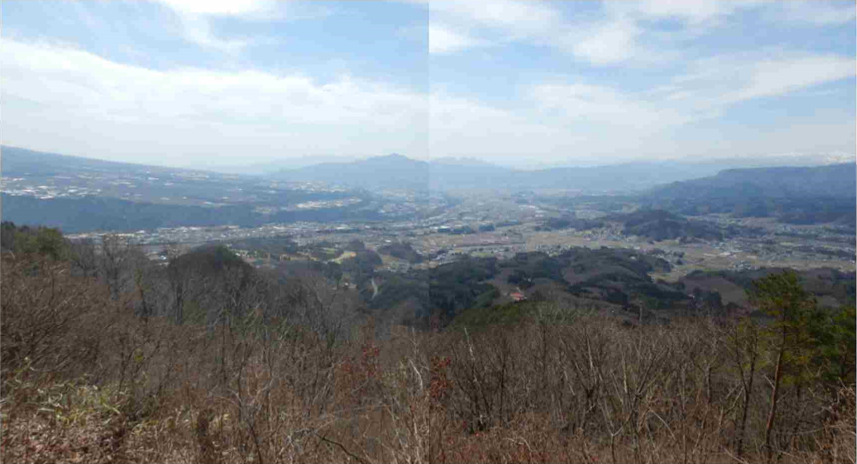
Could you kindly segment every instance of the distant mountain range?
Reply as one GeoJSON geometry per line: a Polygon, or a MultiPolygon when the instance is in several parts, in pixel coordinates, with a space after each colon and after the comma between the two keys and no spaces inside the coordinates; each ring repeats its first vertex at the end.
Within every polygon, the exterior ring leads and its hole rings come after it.
{"type": "Polygon", "coordinates": [[[650,194],[659,197],[693,199],[724,197],[760,197],[783,198],[832,197],[851,198],[857,194],[857,166],[853,163],[844,163],[824,166],[808,167],[774,167],[724,170],[713,176],[680,182],[676,182],[654,189],[650,194]]]}
{"type": "MultiPolygon", "coordinates": [[[[590,193],[640,193],[662,186],[649,193],[661,198],[673,196],[692,197],[728,194],[740,191],[742,195],[786,196],[793,195],[854,195],[854,163],[812,167],[780,167],[748,168],[748,166],[770,166],[773,161],[785,164],[816,161],[821,158],[802,155],[696,161],[645,161],[590,167],[560,167],[536,170],[519,170],[496,165],[474,158],[437,158],[427,162],[394,154],[360,160],[327,162],[291,169],[277,168],[284,165],[296,166],[310,161],[304,158],[297,164],[284,160],[248,169],[258,175],[285,181],[320,182],[356,187],[418,190],[435,189],[445,190],[466,189],[551,189],[574,190],[590,193]],[[676,184],[694,179],[699,180],[691,184],[676,184]],[[841,166],[851,166],[850,175],[841,166]]],[[[20,148],[2,146],[2,172],[3,176],[30,175],[58,175],[69,169],[103,172],[150,170],[154,172],[191,171],[171,168],[104,161],[95,159],[39,152],[20,148]]],[[[249,171],[236,172],[229,174],[241,174],[249,171]]],[[[838,156],[829,159],[844,159],[838,156]]]]}
{"type": "Polygon", "coordinates": [[[320,182],[369,188],[376,187],[384,187],[398,189],[424,190],[428,187],[429,169],[429,164],[423,161],[411,159],[397,154],[393,154],[352,162],[344,162],[324,163],[293,170],[282,170],[272,176],[280,180],[308,182],[320,182]]]}
{"type": "Polygon", "coordinates": [[[234,165],[209,165],[205,167],[205,170],[218,173],[237,175],[266,176],[283,170],[292,169],[298,169],[323,163],[343,163],[355,161],[364,157],[329,156],[323,155],[306,156],[263,162],[257,162],[248,164],[234,165]]]}
{"type": "Polygon", "coordinates": [[[0,168],[3,176],[49,176],[67,174],[68,170],[110,173],[133,171],[144,169],[152,171],[189,171],[180,169],[108,161],[90,158],[49,153],[8,146],[0,146],[0,168]]]}
{"type": "Polygon", "coordinates": [[[735,158],[700,162],[657,161],[647,162],[634,162],[592,167],[561,167],[537,170],[518,170],[499,166],[471,158],[439,158],[429,162],[412,159],[398,154],[393,154],[352,162],[324,163],[297,169],[279,171],[272,176],[278,179],[293,181],[315,181],[371,188],[414,189],[439,189],[443,190],[466,189],[561,189],[578,190],[593,193],[622,192],[639,192],[660,185],[710,176],[737,167],[765,165],[774,161],[808,161],[799,157],[752,159],[735,158]]]}
{"type": "MultiPolygon", "coordinates": [[[[688,216],[721,212],[736,217],[776,217],[778,221],[794,224],[832,224],[855,228],[855,191],[857,187],[857,165],[851,163],[811,167],[779,167],[721,170],[719,164],[643,162],[583,168],[556,168],[533,171],[514,170],[473,159],[442,158],[426,162],[395,154],[350,162],[325,163],[292,170],[282,170],[263,177],[213,173],[108,161],[33,151],[14,147],[1,147],[3,220],[60,226],[66,231],[105,230],[134,230],[183,225],[205,225],[228,224],[252,226],[268,222],[321,221],[354,219],[376,220],[385,197],[372,194],[371,189],[395,189],[417,191],[448,191],[470,189],[506,191],[573,190],[592,195],[626,192],[625,197],[642,206],[688,216]],[[323,202],[359,198],[352,206],[305,210],[292,207],[305,202],[323,202]],[[270,181],[316,181],[359,189],[309,189],[270,181]]],[[[687,224],[657,217],[654,221],[644,221],[634,234],[648,236],[671,236],[688,231],[687,224]]]]}

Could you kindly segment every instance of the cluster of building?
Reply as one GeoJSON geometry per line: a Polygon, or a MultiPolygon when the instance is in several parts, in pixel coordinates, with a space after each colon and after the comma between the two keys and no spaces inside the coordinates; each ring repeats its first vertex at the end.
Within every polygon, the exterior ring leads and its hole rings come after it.
{"type": "MultiPolygon", "coordinates": [[[[52,183],[44,185],[35,185],[30,181],[23,177],[2,177],[0,180],[0,192],[14,196],[30,196],[41,199],[47,199],[69,197],[81,197],[99,194],[103,189],[72,184],[66,185],[56,185],[52,183]]],[[[74,180],[70,177],[58,176],[58,178],[65,180],[74,180]]]]}

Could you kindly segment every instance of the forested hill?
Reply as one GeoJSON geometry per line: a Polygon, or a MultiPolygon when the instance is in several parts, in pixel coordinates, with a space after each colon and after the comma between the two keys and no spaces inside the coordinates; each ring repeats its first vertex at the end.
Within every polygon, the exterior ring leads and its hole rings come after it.
{"type": "Polygon", "coordinates": [[[713,213],[729,214],[736,218],[749,217],[775,217],[778,221],[791,224],[831,224],[851,228],[855,226],[857,171],[853,162],[819,167],[780,167],[724,170],[714,176],[682,182],[677,182],[651,190],[641,197],[649,207],[663,209],[682,215],[695,215],[713,213]]]}
{"type": "Polygon", "coordinates": [[[724,170],[713,176],[674,183],[653,189],[649,195],[664,198],[685,198],[689,199],[735,197],[805,198],[810,197],[828,197],[853,198],[857,189],[857,169],[853,162],[833,165],[812,167],[773,167],[724,170]]]}

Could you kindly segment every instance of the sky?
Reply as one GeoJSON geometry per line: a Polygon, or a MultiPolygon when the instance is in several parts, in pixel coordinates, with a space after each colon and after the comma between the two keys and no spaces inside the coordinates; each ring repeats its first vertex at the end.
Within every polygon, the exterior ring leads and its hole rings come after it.
{"type": "Polygon", "coordinates": [[[513,167],[607,164],[643,160],[699,160],[793,154],[854,156],[857,133],[854,1],[550,1],[522,0],[344,1],[209,0],[61,1],[7,0],[0,7],[0,142],[6,145],[118,161],[197,168],[361,158],[396,153],[415,158],[469,157],[513,167]]]}

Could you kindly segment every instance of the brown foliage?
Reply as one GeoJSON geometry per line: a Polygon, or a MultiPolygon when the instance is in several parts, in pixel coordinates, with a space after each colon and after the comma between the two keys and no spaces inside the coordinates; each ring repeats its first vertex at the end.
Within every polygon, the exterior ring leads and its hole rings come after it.
{"type": "MultiPolygon", "coordinates": [[[[369,326],[359,336],[334,343],[314,329],[250,312],[227,323],[175,325],[170,313],[144,318],[135,316],[133,298],[124,299],[101,281],[69,272],[64,263],[30,257],[2,259],[2,456],[4,462],[230,462],[282,463],[293,462],[757,462],[763,459],[772,366],[761,355],[752,373],[748,368],[748,337],[731,323],[700,319],[627,329],[608,317],[583,316],[557,324],[536,320],[517,326],[471,332],[423,333],[394,328],[390,339],[378,340],[369,326]],[[756,381],[752,391],[746,388],[751,377],[756,381]]],[[[782,412],[771,441],[780,462],[855,462],[855,392],[853,383],[834,389],[815,383],[782,385],[779,400],[782,412]]]]}

